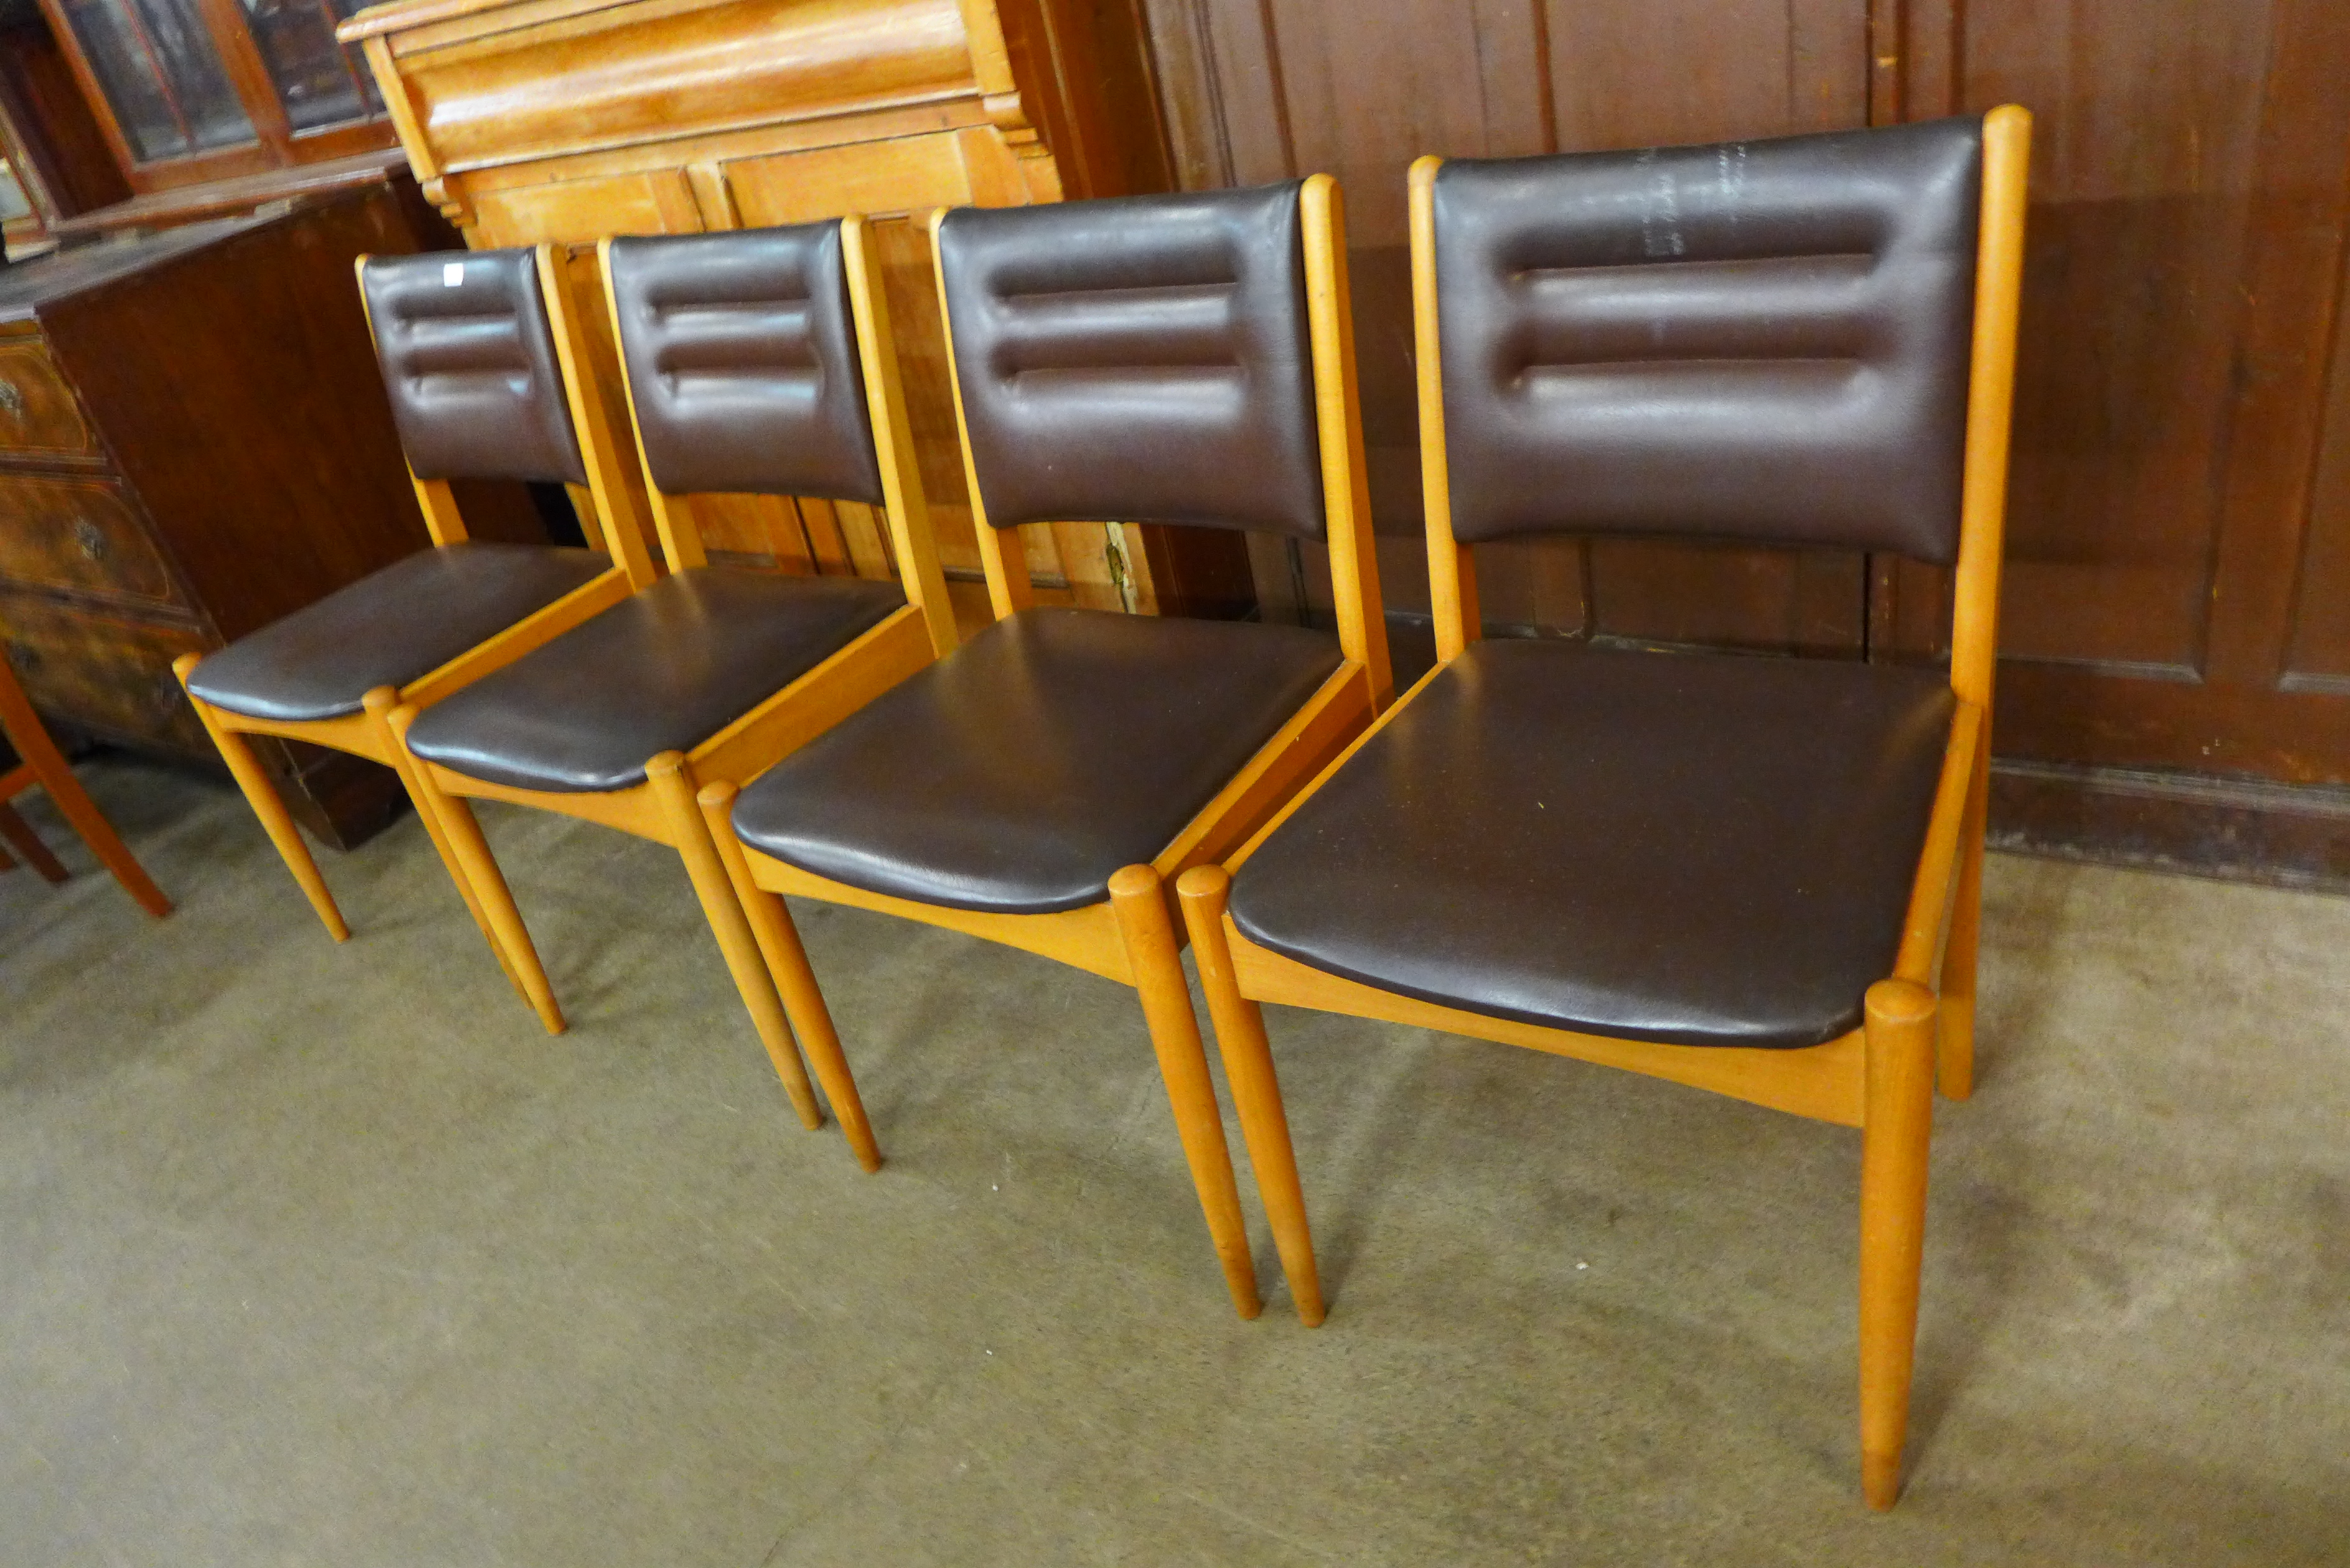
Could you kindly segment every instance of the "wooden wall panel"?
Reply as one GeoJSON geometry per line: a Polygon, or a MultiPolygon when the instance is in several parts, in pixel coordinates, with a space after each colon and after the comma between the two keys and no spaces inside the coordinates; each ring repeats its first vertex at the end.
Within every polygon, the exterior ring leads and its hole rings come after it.
{"type": "Polygon", "coordinates": [[[2126,17],[2086,0],[1975,0],[1967,7],[1960,71],[1967,108],[2014,98],[2039,115],[2002,631],[2002,753],[2055,763],[2231,774],[2302,783],[2350,783],[2349,635],[2336,609],[2350,558],[2344,530],[2340,329],[2350,171],[2350,10],[2331,0],[2145,0],[2126,17]]]}

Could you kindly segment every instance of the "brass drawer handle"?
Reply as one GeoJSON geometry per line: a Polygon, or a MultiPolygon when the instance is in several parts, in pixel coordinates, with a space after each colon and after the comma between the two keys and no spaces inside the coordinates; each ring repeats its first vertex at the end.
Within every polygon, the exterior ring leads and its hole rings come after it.
{"type": "Polygon", "coordinates": [[[5,410],[11,418],[20,420],[24,417],[26,406],[25,397],[20,388],[12,381],[0,378],[0,410],[5,410]]]}
{"type": "Polygon", "coordinates": [[[103,562],[109,552],[109,540],[104,531],[87,518],[77,520],[73,528],[75,543],[86,557],[94,563],[103,562]]]}

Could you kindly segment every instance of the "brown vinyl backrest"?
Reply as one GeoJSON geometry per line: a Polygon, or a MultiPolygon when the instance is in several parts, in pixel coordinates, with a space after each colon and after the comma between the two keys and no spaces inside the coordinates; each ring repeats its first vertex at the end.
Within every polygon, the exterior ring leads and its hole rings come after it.
{"type": "Polygon", "coordinates": [[[1005,209],[959,209],[945,215],[935,238],[969,455],[987,522],[998,528],[1049,521],[1146,522],[1283,532],[1320,539],[1326,525],[1301,235],[1300,182],[1250,190],[1124,198],[1005,209]]]}
{"type": "Polygon", "coordinates": [[[516,249],[369,257],[361,270],[361,283],[395,423],[411,471],[420,481],[472,478],[588,483],[532,249],[516,249]]]}
{"type": "Polygon", "coordinates": [[[1463,545],[1542,532],[1662,535],[1891,552],[1947,565],[1958,550],[1981,169],[1982,121],[1973,118],[1789,139],[1628,152],[1443,162],[1432,190],[1445,441],[1453,536],[1463,545]]]}
{"type": "Polygon", "coordinates": [[[606,266],[648,476],[667,493],[717,492],[806,495],[880,504],[884,499],[846,276],[839,221],[803,225],[654,238],[615,238],[606,250],[606,266]]]}

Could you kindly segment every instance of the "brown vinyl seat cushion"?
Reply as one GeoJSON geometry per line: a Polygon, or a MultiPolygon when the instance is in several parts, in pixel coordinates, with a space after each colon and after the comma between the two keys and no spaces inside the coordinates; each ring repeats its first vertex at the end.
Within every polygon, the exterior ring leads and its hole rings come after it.
{"type": "Polygon", "coordinates": [[[359,712],[366,691],[382,686],[404,687],[591,580],[608,565],[603,557],[583,549],[466,542],[424,550],[369,575],[204,659],[191,675],[190,689],[203,701],[239,715],[284,722],[319,721],[359,712]]]}
{"type": "Polygon", "coordinates": [[[647,762],[666,750],[689,751],[838,650],[906,602],[895,583],[702,567],[667,576],[498,672],[424,711],[409,730],[412,753],[470,777],[530,789],[567,793],[617,792],[644,781],[647,762]]]}
{"type": "Polygon", "coordinates": [[[1685,1044],[1791,1048],[1824,1044],[1858,1025],[1866,988],[1890,974],[1945,750],[1955,701],[1939,672],[1861,663],[1600,650],[1554,640],[1489,640],[1471,645],[1261,846],[1237,872],[1229,907],[1237,928],[1253,942],[1321,970],[1423,1000],[1492,1016],[1621,1038],[1685,1044]]]}
{"type": "Polygon", "coordinates": [[[1035,609],[994,624],[772,769],[742,793],[733,820],[743,841],[788,864],[859,888],[960,909],[1043,914],[1100,902],[1116,870],[1155,858],[1341,663],[1335,637],[1296,628],[1140,617],[1071,609],[1035,609]]]}

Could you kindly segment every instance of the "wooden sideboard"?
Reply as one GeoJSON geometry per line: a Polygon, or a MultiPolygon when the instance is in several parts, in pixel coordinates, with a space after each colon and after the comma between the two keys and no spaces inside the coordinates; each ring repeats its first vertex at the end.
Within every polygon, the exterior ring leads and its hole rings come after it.
{"type": "MultiPolygon", "coordinates": [[[[794,223],[854,213],[874,214],[923,479],[951,576],[979,576],[926,236],[907,216],[941,204],[1010,205],[1170,188],[1169,171],[1137,0],[397,0],[357,14],[339,36],[362,45],[421,188],[477,247],[567,241],[587,319],[608,339],[589,242],[608,234],[673,233],[794,223]]],[[[1237,535],[1064,523],[1024,531],[1032,570],[1051,598],[1111,607],[1225,612],[1250,600],[1245,551],[1237,535]]],[[[695,504],[712,547],[736,560],[884,576],[892,570],[884,530],[864,507],[733,497],[695,504]]],[[[603,373],[618,375],[606,340],[603,373]]]]}
{"type": "MultiPolygon", "coordinates": [[[[218,758],[170,670],[178,654],[215,649],[427,544],[399,450],[350,271],[357,254],[423,249],[439,223],[389,180],[273,216],[221,220],[77,248],[0,272],[0,635],[26,688],[47,718],[98,737],[218,766],[218,758]]],[[[400,796],[391,773],[341,754],[270,742],[266,754],[296,814],[321,838],[345,847],[383,825],[400,796]]],[[[528,538],[540,529],[525,496],[499,492],[478,498],[485,535],[528,538]]]]}

